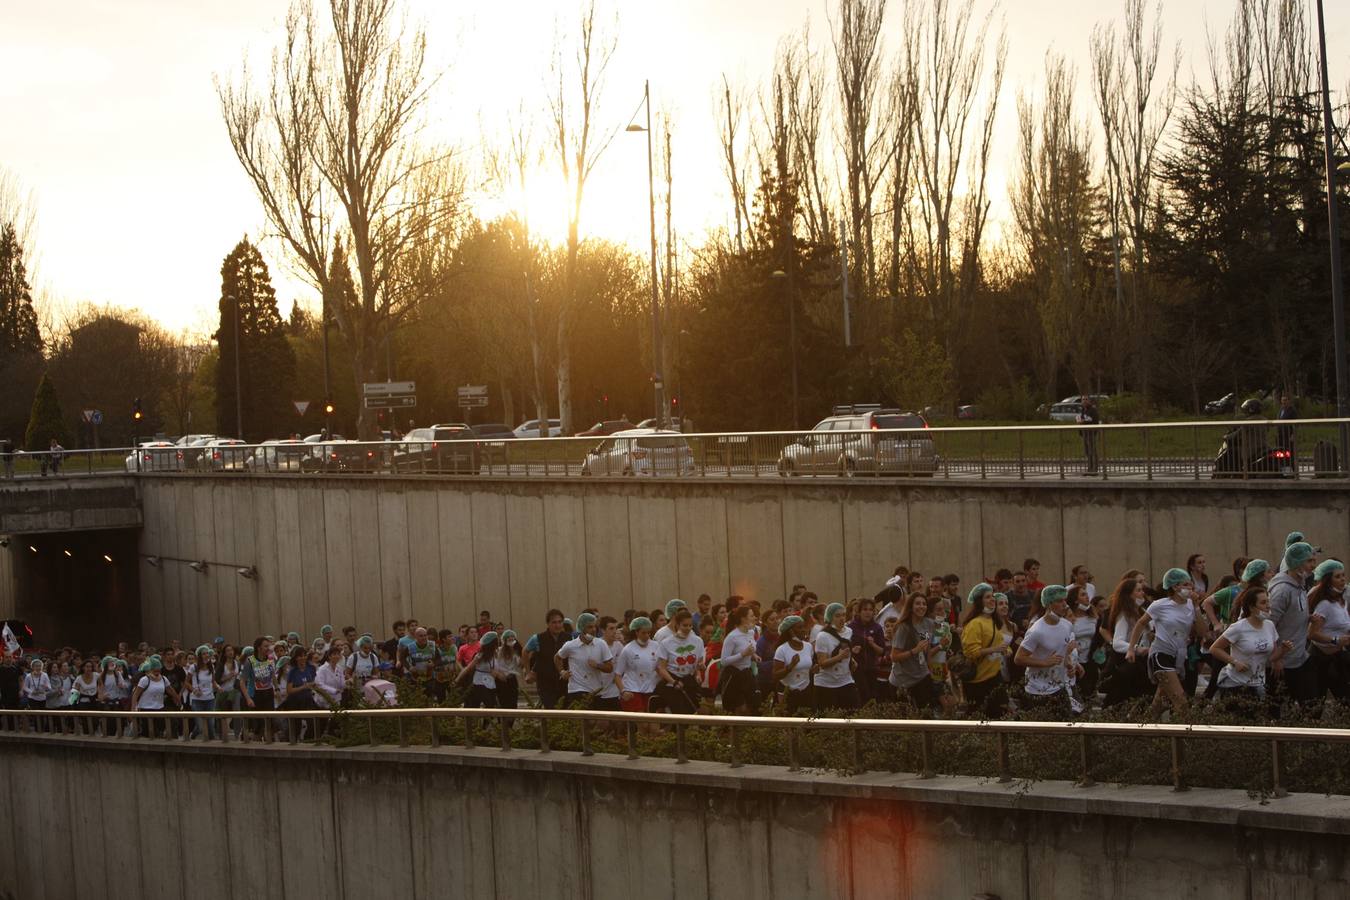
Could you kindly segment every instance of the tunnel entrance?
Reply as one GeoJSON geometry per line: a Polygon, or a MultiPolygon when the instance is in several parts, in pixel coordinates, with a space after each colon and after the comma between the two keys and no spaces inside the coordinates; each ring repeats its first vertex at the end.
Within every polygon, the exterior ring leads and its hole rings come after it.
{"type": "Polygon", "coordinates": [[[14,568],[16,595],[15,618],[26,620],[33,629],[34,646],[49,648],[69,645],[83,650],[111,648],[120,640],[136,641],[141,638],[141,613],[139,589],[138,529],[115,529],[6,536],[14,568]]]}

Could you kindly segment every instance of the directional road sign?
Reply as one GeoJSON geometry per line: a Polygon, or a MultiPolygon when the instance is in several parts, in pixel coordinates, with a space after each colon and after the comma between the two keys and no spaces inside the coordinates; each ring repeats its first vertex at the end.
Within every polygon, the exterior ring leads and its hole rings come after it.
{"type": "Polygon", "coordinates": [[[489,402],[487,385],[465,385],[457,388],[458,404],[460,408],[486,407],[489,402]]]}

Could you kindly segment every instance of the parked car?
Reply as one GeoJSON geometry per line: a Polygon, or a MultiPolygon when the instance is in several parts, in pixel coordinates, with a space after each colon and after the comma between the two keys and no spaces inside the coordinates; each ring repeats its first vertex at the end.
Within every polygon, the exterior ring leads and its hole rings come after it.
{"type": "Polygon", "coordinates": [[[578,432],[576,436],[581,437],[593,437],[608,436],[620,431],[631,430],[637,426],[625,419],[609,420],[597,422],[589,428],[578,432]]]}
{"type": "Polygon", "coordinates": [[[692,451],[687,442],[678,431],[637,428],[614,433],[588,452],[583,462],[581,472],[582,476],[599,475],[619,475],[686,476],[695,474],[696,467],[692,451]]]}
{"type": "Polygon", "coordinates": [[[174,443],[167,441],[146,441],[141,443],[125,458],[125,467],[127,472],[167,471],[181,471],[183,467],[183,450],[174,443]]]}
{"type": "Polygon", "coordinates": [[[245,467],[251,471],[268,472],[303,472],[303,462],[310,454],[310,447],[305,442],[293,439],[274,439],[263,442],[251,453],[245,463],[245,467]]]}
{"type": "Polygon", "coordinates": [[[678,417],[671,417],[660,423],[654,418],[647,418],[638,423],[637,428],[646,428],[655,429],[662,428],[666,430],[671,430],[682,433],[686,431],[684,420],[678,417]]]}
{"type": "Polygon", "coordinates": [[[205,443],[201,448],[201,455],[197,463],[197,468],[207,471],[245,471],[248,458],[252,451],[246,443],[238,439],[216,438],[205,443]]]}
{"type": "Polygon", "coordinates": [[[504,464],[507,459],[507,450],[504,442],[508,440],[516,440],[516,434],[509,426],[503,423],[483,423],[470,426],[476,439],[480,441],[478,445],[480,452],[480,456],[487,464],[504,464]]]}
{"type": "Polygon", "coordinates": [[[465,424],[445,424],[411,429],[392,455],[391,464],[394,471],[463,474],[477,474],[479,470],[479,452],[474,443],[475,433],[465,424]]]}
{"type": "Polygon", "coordinates": [[[192,469],[199,468],[198,464],[202,454],[202,448],[212,440],[216,439],[218,435],[208,434],[189,434],[181,437],[174,443],[182,449],[182,460],[184,469],[192,469]]]}
{"type": "Polygon", "coordinates": [[[1067,397],[1050,407],[1049,418],[1054,421],[1070,423],[1076,422],[1083,409],[1083,402],[1086,396],[1091,396],[1100,406],[1103,401],[1109,399],[1108,395],[1097,394],[1099,395],[1075,395],[1067,397]]]}
{"type": "Polygon", "coordinates": [[[978,408],[974,405],[964,405],[958,406],[956,415],[959,420],[973,420],[979,417],[978,408]]]}
{"type": "Polygon", "coordinates": [[[1230,415],[1235,413],[1237,404],[1235,392],[1229,392],[1219,399],[1208,401],[1204,406],[1203,410],[1205,415],[1215,416],[1224,415],[1230,415]]]}
{"type": "Polygon", "coordinates": [[[939,465],[932,436],[925,433],[929,425],[921,414],[893,409],[852,407],[856,412],[833,415],[821,421],[810,432],[783,448],[778,461],[778,474],[785,476],[813,473],[835,473],[845,476],[864,474],[887,475],[933,475],[939,465]]]}
{"type": "MultiPolygon", "coordinates": [[[[536,438],[540,437],[539,419],[529,419],[514,429],[514,433],[517,438],[536,438]]],[[[561,435],[561,420],[552,418],[548,420],[548,437],[557,437],[561,435]]]]}

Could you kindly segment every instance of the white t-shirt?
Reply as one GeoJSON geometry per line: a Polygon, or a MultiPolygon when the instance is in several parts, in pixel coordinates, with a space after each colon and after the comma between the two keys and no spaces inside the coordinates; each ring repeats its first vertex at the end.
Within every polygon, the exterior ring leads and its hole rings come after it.
{"type": "Polygon", "coordinates": [[[794,650],[788,642],[784,641],[777,648],[774,655],[774,660],[782,662],[785,667],[790,665],[794,656],[800,656],[798,664],[785,675],[781,682],[787,690],[799,691],[804,690],[810,685],[810,671],[815,650],[810,642],[804,642],[801,650],[794,650]]]}
{"type": "Polygon", "coordinates": [[[335,667],[326,662],[317,669],[314,683],[317,690],[333,704],[340,704],[345,687],[345,671],[342,665],[335,667]]]}
{"type": "MultiPolygon", "coordinates": [[[[1112,649],[1116,652],[1122,654],[1128,653],[1129,647],[1129,636],[1135,623],[1122,614],[1117,620],[1113,633],[1112,649]]],[[[1146,649],[1150,643],[1149,633],[1146,628],[1139,638],[1139,646],[1146,649]]]]}
{"type": "Polygon", "coordinates": [[[667,670],[672,677],[679,678],[696,675],[698,664],[704,659],[705,649],[702,639],[691,631],[687,638],[681,638],[675,633],[659,642],[660,655],[665,661],[667,670]]]}
{"type": "Polygon", "coordinates": [[[164,705],[166,681],[162,676],[158,679],[151,679],[148,675],[141,678],[137,686],[142,692],[136,709],[143,710],[162,710],[164,705]]]}
{"type": "Polygon", "coordinates": [[[474,663],[474,669],[472,677],[472,685],[495,690],[497,683],[493,673],[496,667],[496,655],[491,659],[477,659],[474,663]]]}
{"type": "MultiPolygon", "coordinates": [[[[1350,614],[1347,610],[1345,603],[1329,600],[1320,600],[1313,614],[1323,618],[1322,633],[1334,640],[1350,633],[1350,614]]],[[[1328,649],[1335,649],[1328,644],[1324,646],[1328,649]]]]}
{"type": "Polygon", "coordinates": [[[1232,687],[1265,685],[1267,664],[1278,640],[1277,628],[1273,622],[1262,621],[1259,628],[1253,627],[1245,617],[1229,626],[1222,635],[1230,643],[1230,654],[1233,660],[1247,664],[1247,672],[1238,672],[1232,664],[1225,665],[1219,675],[1219,685],[1232,687]]]}
{"type": "MultiPolygon", "coordinates": [[[[1067,661],[1076,644],[1071,623],[1062,617],[1051,625],[1047,617],[1043,617],[1030,626],[1020,645],[1035,659],[1044,660],[1058,654],[1067,661]]],[[[1025,688],[1028,693],[1040,696],[1052,695],[1064,689],[1068,683],[1066,665],[1062,663],[1052,667],[1027,667],[1025,688]]]]}
{"type": "Polygon", "coordinates": [[[741,654],[745,652],[746,648],[753,648],[755,641],[753,632],[747,632],[737,628],[728,633],[724,639],[722,647],[720,668],[724,670],[728,668],[749,669],[752,663],[752,654],[747,654],[742,659],[741,654]]]}
{"type": "Polygon", "coordinates": [[[74,680],[72,687],[73,690],[83,697],[97,697],[98,681],[97,675],[87,682],[84,679],[83,674],[74,680]]]}
{"type": "Polygon", "coordinates": [[[650,641],[659,645],[664,639],[673,635],[673,631],[668,623],[659,628],[651,638],[650,641]]]}
{"type": "Polygon", "coordinates": [[[121,700],[129,696],[128,683],[126,678],[118,675],[114,672],[103,675],[104,692],[105,700],[121,700]]]}
{"type": "Polygon", "coordinates": [[[222,692],[228,692],[236,689],[239,672],[239,667],[236,661],[228,661],[223,664],[219,681],[219,687],[222,692]]]}
{"type": "Polygon", "coordinates": [[[1190,600],[1180,604],[1168,596],[1153,601],[1148,607],[1147,611],[1152,621],[1153,639],[1150,649],[1150,655],[1161,653],[1171,655],[1178,660],[1184,659],[1191,631],[1195,622],[1196,610],[1194,602],[1190,600]]]}
{"type": "Polygon", "coordinates": [[[624,646],[616,661],[615,672],[622,677],[623,691],[645,694],[654,693],[658,682],[657,663],[662,654],[658,644],[649,639],[645,646],[634,640],[624,646]]]}
{"type": "MultiPolygon", "coordinates": [[[[816,674],[815,683],[819,688],[839,688],[854,683],[850,668],[851,655],[846,655],[841,659],[828,666],[822,667],[816,674]]],[[[814,642],[814,651],[818,659],[819,655],[832,656],[838,652],[842,641],[823,629],[814,642]]]]}
{"type": "Polygon", "coordinates": [[[602,692],[606,687],[607,681],[609,687],[613,688],[612,678],[607,678],[605,673],[592,668],[589,663],[600,665],[613,659],[612,649],[600,638],[594,638],[587,643],[579,637],[566,642],[556,655],[563,660],[569,673],[568,693],[593,693],[605,696],[602,692]]]}
{"type": "Polygon", "coordinates": [[[199,670],[196,666],[188,666],[187,670],[191,699],[202,701],[213,700],[215,695],[214,691],[212,670],[208,668],[199,670]]]}
{"type": "Polygon", "coordinates": [[[1077,644],[1079,661],[1088,659],[1092,642],[1097,626],[1097,619],[1089,613],[1082,613],[1072,621],[1072,631],[1077,644]]]}

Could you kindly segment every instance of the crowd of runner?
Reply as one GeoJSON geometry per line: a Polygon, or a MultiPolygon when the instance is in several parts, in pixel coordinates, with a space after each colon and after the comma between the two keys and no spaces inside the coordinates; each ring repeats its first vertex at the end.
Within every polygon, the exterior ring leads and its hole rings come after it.
{"type": "MultiPolygon", "coordinates": [[[[449,704],[496,708],[577,706],[634,712],[722,710],[742,714],[849,714],[870,703],[879,714],[926,716],[1080,715],[1152,697],[1149,715],[1181,714],[1198,696],[1261,716],[1350,694],[1350,630],[1344,566],[1294,531],[1274,560],[1236,558],[1229,573],[1214,577],[1198,553],[1154,580],[1140,570],[1126,571],[1104,591],[1086,566],[1074,566],[1064,584],[1044,584],[1038,561],[1028,558],[1018,570],[1003,568],[966,590],[954,574],[929,577],[901,566],[874,597],[825,603],[803,584],[769,605],[734,595],[716,603],[706,593],[690,604],[676,598],[653,610],[547,612],[542,629],[524,638],[483,610],[475,624],[439,629],[415,620],[394,622],[387,636],[325,626],[309,641],[294,631],[239,646],[220,636],[193,649],[122,644],[102,651],[7,652],[0,666],[0,708],[225,711],[282,709],[299,712],[336,706],[449,704]]],[[[203,719],[191,728],[216,738],[218,720],[203,719]]],[[[227,736],[249,737],[242,721],[224,723],[227,736]]]]}

